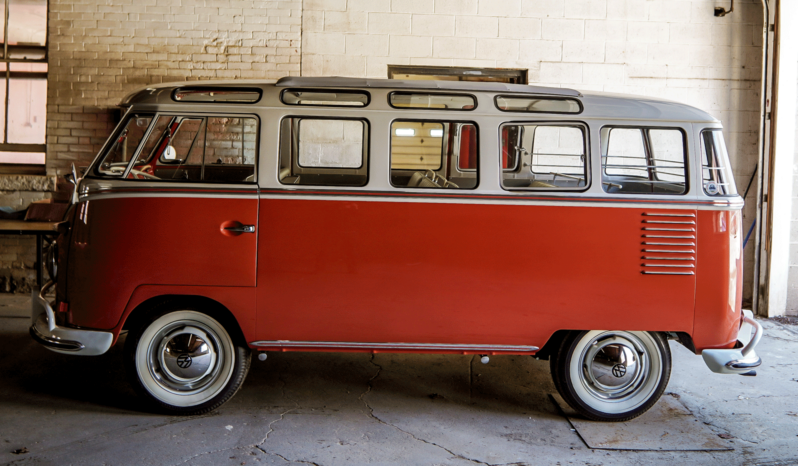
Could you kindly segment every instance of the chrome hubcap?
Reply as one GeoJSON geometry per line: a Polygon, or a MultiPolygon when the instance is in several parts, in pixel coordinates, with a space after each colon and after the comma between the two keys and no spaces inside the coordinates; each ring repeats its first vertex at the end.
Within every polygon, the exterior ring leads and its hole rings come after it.
{"type": "Polygon", "coordinates": [[[582,371],[580,372],[582,384],[590,394],[605,401],[619,402],[634,396],[638,389],[643,386],[649,377],[650,365],[645,346],[636,336],[628,333],[608,333],[602,335],[585,348],[581,355],[582,371]]]}
{"type": "Polygon", "coordinates": [[[173,393],[187,395],[199,392],[217,379],[223,362],[223,353],[219,351],[220,345],[219,337],[208,327],[198,322],[177,321],[159,330],[149,347],[148,369],[154,380],[163,388],[173,393]]]}

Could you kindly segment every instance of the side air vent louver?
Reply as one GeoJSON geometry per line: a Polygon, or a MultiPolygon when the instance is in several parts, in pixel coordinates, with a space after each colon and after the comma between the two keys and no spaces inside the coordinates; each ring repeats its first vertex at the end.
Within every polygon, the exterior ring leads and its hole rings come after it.
{"type": "Polygon", "coordinates": [[[645,275],[694,275],[696,263],[696,232],[695,213],[675,213],[643,212],[641,223],[642,238],[641,247],[641,273],[645,275]]]}

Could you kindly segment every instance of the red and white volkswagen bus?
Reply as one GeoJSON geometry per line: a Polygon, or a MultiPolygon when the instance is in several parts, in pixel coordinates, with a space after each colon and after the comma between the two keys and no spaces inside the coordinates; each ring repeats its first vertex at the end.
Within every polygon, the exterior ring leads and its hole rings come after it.
{"type": "Polygon", "coordinates": [[[741,313],[741,208],[718,120],[694,107],[662,100],[512,84],[328,78],[284,78],[275,83],[238,81],[153,85],[124,98],[125,115],[79,184],[66,231],[58,239],[57,270],[33,304],[31,336],[60,354],[95,355],[105,353],[126,330],[125,357],[137,389],[162,407],[175,413],[196,414],[215,409],[235,394],[248,372],[251,351],[339,351],[530,355],[550,359],[554,384],[570,406],[592,420],[623,421],[645,413],[663,394],[671,372],[670,338],[703,356],[711,371],[751,375],[761,361],[753,351],[763,332],[748,310],[741,313]],[[55,302],[44,298],[55,285],[55,302]]]}

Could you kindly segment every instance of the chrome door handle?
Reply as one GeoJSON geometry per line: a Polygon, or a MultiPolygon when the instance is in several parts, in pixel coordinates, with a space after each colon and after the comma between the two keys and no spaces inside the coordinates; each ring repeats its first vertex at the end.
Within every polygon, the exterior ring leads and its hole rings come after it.
{"type": "Polygon", "coordinates": [[[230,227],[225,227],[224,229],[231,232],[244,233],[254,233],[255,231],[255,226],[253,225],[240,225],[242,226],[230,227]]]}

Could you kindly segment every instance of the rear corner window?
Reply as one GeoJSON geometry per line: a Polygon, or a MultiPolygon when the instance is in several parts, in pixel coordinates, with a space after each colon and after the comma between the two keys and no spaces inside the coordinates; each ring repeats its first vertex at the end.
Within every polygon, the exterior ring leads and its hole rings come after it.
{"type": "Polygon", "coordinates": [[[702,130],[700,143],[702,156],[702,181],[704,193],[710,196],[723,196],[736,195],[737,191],[732,172],[729,159],[721,129],[702,130]]]}
{"type": "Polygon", "coordinates": [[[588,185],[588,179],[586,149],[586,128],[579,124],[562,124],[558,125],[535,123],[514,123],[501,126],[501,150],[502,186],[506,189],[539,190],[584,190],[588,185]]]}
{"type": "Polygon", "coordinates": [[[512,112],[543,113],[577,114],[581,113],[582,109],[581,103],[575,99],[544,97],[527,97],[500,95],[495,97],[495,103],[497,108],[502,111],[512,112]]]}
{"type": "Polygon", "coordinates": [[[684,194],[687,190],[687,171],[684,133],[678,128],[605,127],[604,127],[601,131],[602,163],[602,185],[605,192],[623,194],[684,194]]]}
{"type": "Polygon", "coordinates": [[[257,103],[260,99],[263,92],[259,89],[233,88],[181,88],[175,90],[172,95],[173,100],[181,102],[203,102],[208,103],[212,102],[225,103],[257,103]]]}
{"type": "Polygon", "coordinates": [[[281,92],[280,97],[282,102],[287,105],[316,106],[345,107],[367,107],[370,101],[370,93],[362,91],[333,90],[285,89],[281,92]]]}
{"type": "Polygon", "coordinates": [[[425,93],[397,92],[392,92],[389,97],[389,102],[392,107],[397,108],[423,109],[446,110],[472,110],[476,108],[476,99],[473,95],[461,94],[425,93]]]}
{"type": "Polygon", "coordinates": [[[360,119],[338,119],[303,117],[290,117],[282,119],[281,130],[279,180],[282,184],[295,185],[338,186],[365,186],[368,178],[368,121],[360,119]]]}
{"type": "Polygon", "coordinates": [[[390,179],[393,186],[403,188],[458,189],[474,189],[478,183],[478,160],[477,127],[473,122],[441,121],[402,120],[393,122],[391,126],[390,179]]]}

